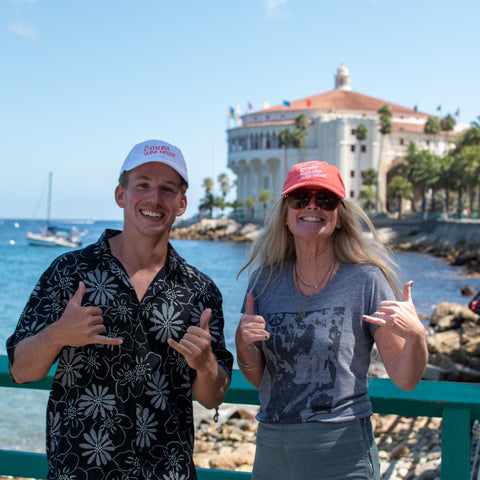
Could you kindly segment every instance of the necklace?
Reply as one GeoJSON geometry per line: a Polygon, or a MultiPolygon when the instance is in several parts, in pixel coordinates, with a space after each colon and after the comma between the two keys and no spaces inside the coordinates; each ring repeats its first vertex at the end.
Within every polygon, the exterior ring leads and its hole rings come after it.
{"type": "MultiPolygon", "coordinates": [[[[295,260],[294,268],[294,272],[297,283],[298,284],[300,283],[307,287],[312,288],[317,290],[322,284],[326,278],[330,276],[335,266],[336,262],[335,258],[332,263],[328,269],[327,270],[325,274],[317,285],[311,285],[305,282],[298,274],[297,268],[296,266],[296,262],[295,260]]],[[[326,283],[328,283],[328,279],[326,283]]]]}
{"type": "Polygon", "coordinates": [[[294,284],[296,293],[297,301],[299,305],[300,309],[297,315],[298,320],[302,320],[305,318],[306,314],[304,310],[304,304],[305,303],[301,302],[299,294],[301,293],[299,287],[301,283],[311,288],[318,289],[322,285],[323,281],[327,278],[326,285],[330,280],[332,275],[336,264],[336,260],[334,259],[331,265],[322,279],[318,285],[319,286],[311,286],[302,281],[298,275],[295,261],[294,268],[295,281],[294,284]]]}

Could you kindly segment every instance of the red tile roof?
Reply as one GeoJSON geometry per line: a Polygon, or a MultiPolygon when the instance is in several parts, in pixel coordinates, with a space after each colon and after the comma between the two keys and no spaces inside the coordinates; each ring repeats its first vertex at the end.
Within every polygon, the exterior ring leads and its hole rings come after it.
{"type": "Polygon", "coordinates": [[[352,110],[356,110],[376,112],[385,104],[391,107],[393,113],[399,115],[403,114],[412,115],[416,115],[423,117],[428,115],[414,110],[413,108],[407,108],[402,106],[353,91],[335,89],[325,93],[289,102],[290,106],[281,105],[261,110],[263,112],[270,112],[281,111],[289,109],[296,110],[352,110]]]}

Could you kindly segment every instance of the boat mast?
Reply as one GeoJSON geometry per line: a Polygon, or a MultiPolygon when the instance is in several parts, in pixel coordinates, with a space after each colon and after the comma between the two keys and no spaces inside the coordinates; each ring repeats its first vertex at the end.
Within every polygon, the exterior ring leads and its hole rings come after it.
{"type": "Polygon", "coordinates": [[[48,191],[47,210],[47,218],[46,223],[47,231],[50,224],[51,208],[51,203],[52,185],[52,181],[53,173],[49,171],[48,187],[48,191]]]}

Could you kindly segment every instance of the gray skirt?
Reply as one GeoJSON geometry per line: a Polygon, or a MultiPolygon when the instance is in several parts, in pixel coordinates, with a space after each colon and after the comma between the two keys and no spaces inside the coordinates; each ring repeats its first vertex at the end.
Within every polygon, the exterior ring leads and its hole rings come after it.
{"type": "Polygon", "coordinates": [[[252,475],[253,480],[380,480],[380,467],[378,453],[369,417],[357,420],[338,423],[326,423],[316,422],[296,424],[285,424],[260,422],[258,428],[255,458],[252,475]]]}

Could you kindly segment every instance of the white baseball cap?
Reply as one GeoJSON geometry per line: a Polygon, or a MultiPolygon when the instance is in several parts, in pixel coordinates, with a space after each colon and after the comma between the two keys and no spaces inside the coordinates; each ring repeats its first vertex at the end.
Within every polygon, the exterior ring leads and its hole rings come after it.
{"type": "Polygon", "coordinates": [[[129,171],[139,166],[149,162],[158,162],[169,166],[175,170],[185,181],[188,186],[188,175],[185,160],[181,151],[178,147],[160,140],[147,140],[134,146],[127,156],[120,171],[120,175],[125,171],[129,171]]]}

